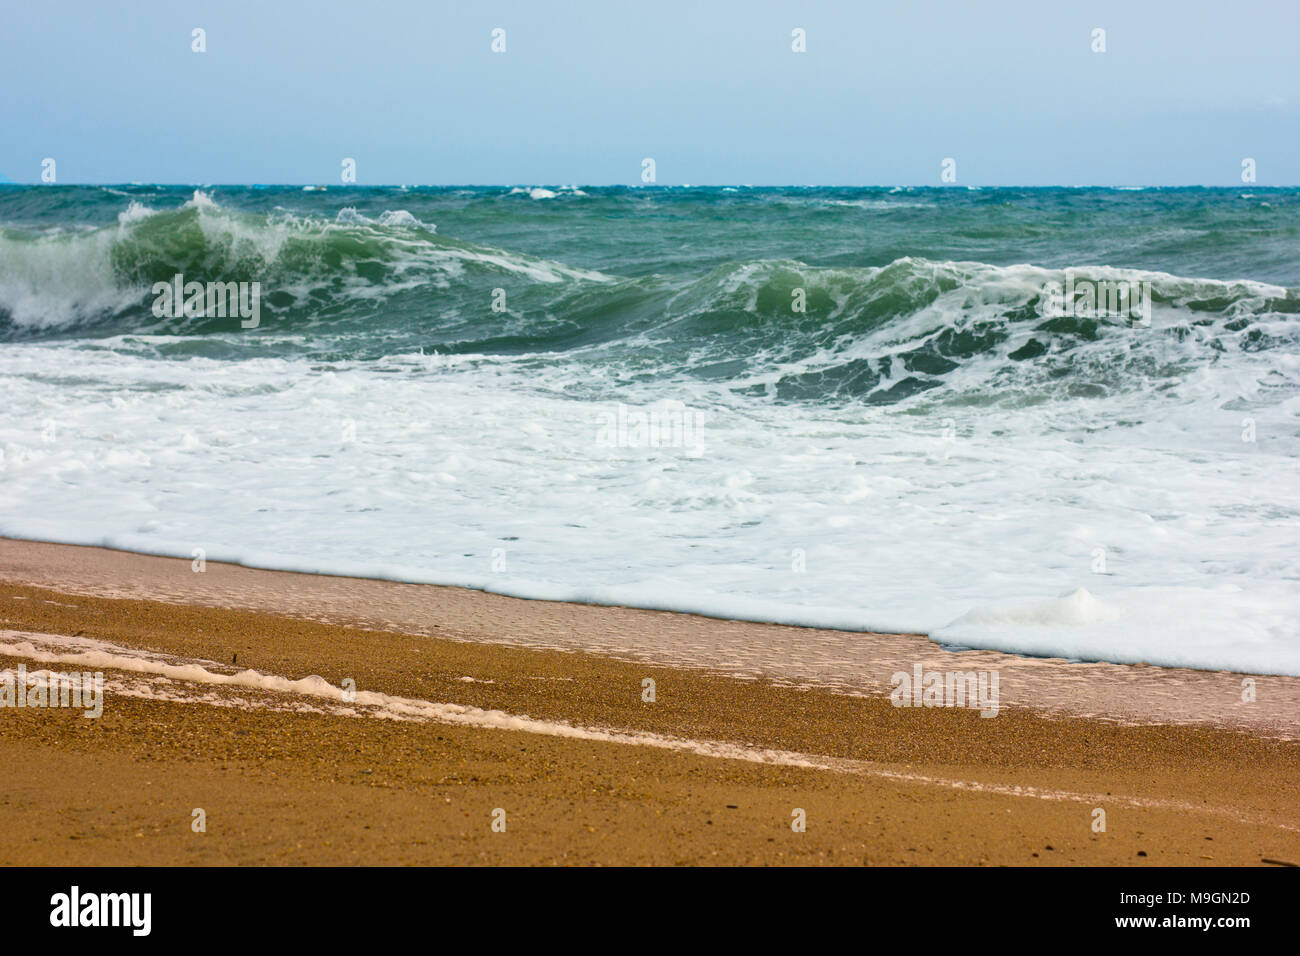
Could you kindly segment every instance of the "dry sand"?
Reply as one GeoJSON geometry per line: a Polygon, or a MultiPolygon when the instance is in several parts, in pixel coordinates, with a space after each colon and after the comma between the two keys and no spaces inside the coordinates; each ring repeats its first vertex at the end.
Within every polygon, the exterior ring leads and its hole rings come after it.
{"type": "Polygon", "coordinates": [[[465,590],[259,571],[210,563],[201,575],[183,561],[84,548],[0,540],[0,667],[75,669],[71,663],[41,664],[23,634],[63,635],[148,651],[226,675],[245,668],[293,679],[311,676],[408,701],[463,705],[468,724],[391,713],[288,692],[182,680],[104,667],[110,688],[100,720],[69,710],[0,709],[0,862],[8,864],[552,864],[1249,864],[1300,860],[1300,745],[1294,741],[1296,680],[1262,677],[1257,704],[1240,704],[1241,676],[949,653],[917,636],[844,634],[625,609],[524,601],[465,590]],[[995,665],[1014,704],[988,720],[972,710],[894,708],[883,694],[890,671],[917,663],[944,671],[995,665]],[[621,731],[617,741],[568,736],[592,728],[621,731]],[[190,828],[195,807],[206,811],[206,833],[190,828]],[[665,646],[675,648],[676,667],[655,659],[665,646]],[[645,678],[655,681],[655,702],[642,700],[645,678]],[[790,827],[796,809],[807,817],[805,833],[790,827]],[[1106,831],[1094,831],[1095,809],[1105,810],[1106,831]],[[505,833],[491,829],[497,809],[504,811],[505,833]],[[508,715],[533,719],[511,730],[508,715]],[[1115,697],[1124,704],[1090,717],[1115,697]]]}

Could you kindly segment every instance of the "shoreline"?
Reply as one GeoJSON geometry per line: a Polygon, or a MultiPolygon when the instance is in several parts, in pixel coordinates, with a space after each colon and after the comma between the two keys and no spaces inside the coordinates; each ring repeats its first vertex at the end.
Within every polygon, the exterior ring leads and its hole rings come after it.
{"type": "MultiPolygon", "coordinates": [[[[85,666],[105,672],[105,715],[92,721],[73,711],[0,709],[0,753],[24,772],[0,791],[0,825],[17,836],[0,854],[6,863],[514,863],[529,864],[704,863],[1258,865],[1267,860],[1300,861],[1300,746],[1266,732],[1270,720],[1159,720],[1154,704],[1140,723],[1025,703],[1042,683],[1062,683],[1095,702],[1119,688],[1222,690],[1236,674],[1195,680],[1116,665],[1001,664],[1004,706],[993,720],[962,708],[896,708],[877,686],[852,686],[853,667],[834,669],[814,654],[802,680],[780,669],[781,643],[800,637],[823,655],[854,632],[819,632],[619,608],[534,602],[457,589],[260,571],[212,563],[199,575],[183,560],[0,539],[0,670],[85,666]],[[727,649],[759,638],[769,642],[774,667],[745,673],[727,649]],[[690,652],[688,664],[647,660],[644,644],[657,635],[690,652]],[[191,832],[191,812],[205,809],[207,833],[191,832]],[[490,829],[497,808],[507,813],[506,833],[490,829]],[[790,829],[795,809],[806,811],[806,832],[790,829]],[[1098,808],[1106,813],[1106,831],[1092,828],[1098,808]],[[655,701],[644,700],[645,679],[655,681],[655,701]],[[337,696],[354,679],[356,702],[337,696]],[[1133,671],[1121,681],[1106,669],[1133,671]]],[[[881,635],[873,660],[893,666],[905,652],[924,665],[974,667],[967,652],[946,652],[919,636],[881,635]]],[[[1260,705],[1289,680],[1260,678],[1260,705]]]]}
{"type": "Polygon", "coordinates": [[[204,573],[194,573],[190,561],[84,545],[69,545],[0,537],[0,580],[92,596],[137,598],[167,603],[270,612],[319,621],[482,643],[577,652],[799,687],[820,687],[844,694],[888,695],[894,673],[911,673],[919,663],[925,670],[998,672],[1002,706],[1136,724],[1183,724],[1241,730],[1257,735],[1300,741],[1300,678],[1104,662],[1079,662],[982,650],[948,650],[922,634],[846,631],[724,619],[680,612],[519,598],[477,589],[262,569],[207,560],[204,573]],[[1243,702],[1243,680],[1254,681],[1255,701],[1243,702]]]}

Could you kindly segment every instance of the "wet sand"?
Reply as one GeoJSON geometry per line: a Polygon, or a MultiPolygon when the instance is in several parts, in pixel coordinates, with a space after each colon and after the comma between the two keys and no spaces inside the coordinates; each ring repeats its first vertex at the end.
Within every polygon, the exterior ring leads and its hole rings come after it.
{"type": "Polygon", "coordinates": [[[458,589],[268,572],[211,563],[198,575],[189,561],[0,539],[0,668],[71,670],[91,646],[122,667],[102,667],[108,687],[101,719],[68,710],[0,709],[2,863],[499,864],[1260,864],[1267,860],[1300,862],[1300,744],[1294,743],[1296,680],[1259,677],[1257,703],[1240,704],[1241,675],[1034,661],[983,652],[952,654],[915,635],[864,635],[722,621],[660,612],[526,601],[458,589]],[[983,668],[992,660],[1001,675],[1003,708],[990,720],[969,709],[895,708],[886,695],[893,670],[983,668]],[[244,669],[295,680],[318,674],[324,691],[303,693],[229,682],[244,669]],[[349,679],[378,705],[330,696],[349,679]],[[206,811],[206,833],[191,830],[194,809],[206,811]],[[797,809],[807,818],[804,833],[791,828],[797,809]],[[505,832],[491,829],[497,810],[504,811],[505,832]],[[645,679],[654,680],[654,702],[643,699],[645,679]],[[1097,809],[1105,810],[1105,832],[1094,830],[1097,809]]]}

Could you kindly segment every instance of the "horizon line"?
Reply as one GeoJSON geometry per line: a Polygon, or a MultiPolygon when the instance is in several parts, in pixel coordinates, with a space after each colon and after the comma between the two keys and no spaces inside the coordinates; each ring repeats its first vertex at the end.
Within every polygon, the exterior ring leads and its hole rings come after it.
{"type": "Polygon", "coordinates": [[[81,181],[48,183],[37,181],[16,181],[0,178],[0,186],[58,187],[62,186],[175,187],[289,187],[348,190],[375,188],[466,188],[470,189],[511,188],[609,189],[614,188],[639,189],[695,189],[716,188],[739,189],[806,189],[829,188],[856,189],[924,189],[947,190],[976,189],[1105,189],[1128,190],[1157,189],[1300,189],[1300,184],[1260,184],[1256,183],[1224,184],[1189,183],[1174,184],[1096,183],[1073,184],[959,183],[931,184],[883,183],[869,184],[835,183],[811,184],[693,183],[565,183],[525,182],[489,183],[326,183],[306,181],[298,182],[205,182],[81,181]]]}

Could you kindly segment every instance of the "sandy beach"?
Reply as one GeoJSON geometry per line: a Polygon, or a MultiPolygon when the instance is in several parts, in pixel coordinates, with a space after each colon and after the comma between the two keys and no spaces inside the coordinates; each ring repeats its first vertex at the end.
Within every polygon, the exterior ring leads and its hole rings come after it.
{"type": "Polygon", "coordinates": [[[524,601],[475,591],[265,571],[212,563],[196,574],[189,561],[3,539],[0,549],[0,669],[101,670],[105,681],[102,718],[67,709],[0,708],[0,745],[8,772],[0,796],[4,864],[752,864],[1217,865],[1300,863],[1300,747],[1294,739],[1296,680],[1258,677],[1258,701],[1238,706],[1242,676],[947,652],[919,636],[822,632],[629,609],[524,601]],[[914,660],[935,669],[999,668],[1004,704],[992,720],[969,708],[895,708],[888,697],[889,673],[914,660]],[[852,645],[858,655],[830,669],[831,654],[804,654],[806,674],[754,665],[729,647],[779,648],[783,640],[802,647],[852,645]],[[673,664],[654,658],[658,647],[696,647],[673,664]],[[874,660],[875,680],[853,679],[874,660]]]}
{"type": "MultiPolygon", "coordinates": [[[[463,926],[528,926],[573,911],[626,922],[623,905],[574,906],[585,886],[556,880],[546,895],[460,880],[449,895],[396,867],[916,867],[813,895],[818,912],[854,913],[873,939],[1042,939],[1287,927],[1285,869],[1300,866],[1300,81],[1294,52],[1300,5],[1139,4],[1121,14],[1042,5],[904,4],[526,4],[314,3],[136,4],[126,19],[101,2],[7,8],[0,57],[12,94],[0,148],[0,850],[20,936],[147,937],[188,941],[218,922],[292,940],[427,927],[447,903],[463,926]]],[[[742,913],[758,932],[804,920],[742,913]]]]}

